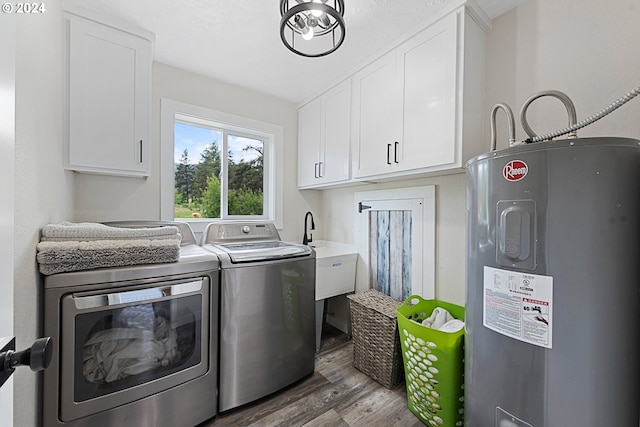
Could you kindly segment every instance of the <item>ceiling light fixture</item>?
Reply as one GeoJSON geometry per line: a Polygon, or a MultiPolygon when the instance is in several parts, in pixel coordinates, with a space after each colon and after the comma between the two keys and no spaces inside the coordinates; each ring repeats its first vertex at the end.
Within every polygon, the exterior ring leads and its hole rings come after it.
{"type": "Polygon", "coordinates": [[[283,42],[288,49],[299,55],[307,57],[320,57],[330,54],[340,47],[345,38],[344,7],[344,0],[281,0],[280,5],[281,12],[280,35],[283,42]]]}

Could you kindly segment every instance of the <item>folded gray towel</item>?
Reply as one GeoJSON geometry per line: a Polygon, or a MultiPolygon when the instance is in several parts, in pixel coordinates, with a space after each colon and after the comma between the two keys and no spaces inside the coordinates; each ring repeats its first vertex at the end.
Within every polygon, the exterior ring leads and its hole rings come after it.
{"type": "Polygon", "coordinates": [[[136,228],[114,227],[98,223],[80,223],[62,222],[57,224],[49,224],[44,226],[42,230],[42,237],[41,241],[77,241],[100,240],[155,239],[171,239],[180,238],[179,228],[175,226],[167,226],[143,228],[136,228]]]}
{"type": "Polygon", "coordinates": [[[47,242],[40,242],[37,246],[38,252],[36,258],[39,264],[39,269],[42,274],[48,275],[66,272],[132,265],[164,263],[175,262],[179,260],[180,250],[180,240],[176,239],[169,240],[164,239],[160,240],[123,240],[47,242]]]}

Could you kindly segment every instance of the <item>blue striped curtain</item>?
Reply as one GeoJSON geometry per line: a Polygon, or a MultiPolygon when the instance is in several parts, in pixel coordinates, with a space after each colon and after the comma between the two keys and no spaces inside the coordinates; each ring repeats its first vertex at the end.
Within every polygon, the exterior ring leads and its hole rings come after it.
{"type": "Polygon", "coordinates": [[[370,278],[371,287],[399,301],[404,301],[411,293],[411,234],[412,222],[411,211],[378,210],[369,212],[369,242],[370,278]]]}

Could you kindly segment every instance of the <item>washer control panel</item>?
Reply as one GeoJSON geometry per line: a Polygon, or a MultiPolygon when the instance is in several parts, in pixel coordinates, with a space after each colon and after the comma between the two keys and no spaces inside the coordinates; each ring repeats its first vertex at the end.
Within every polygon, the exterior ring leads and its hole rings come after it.
{"type": "Polygon", "coordinates": [[[278,232],[273,223],[213,223],[208,225],[205,231],[204,239],[203,243],[218,243],[234,241],[240,241],[280,240],[278,232]]]}

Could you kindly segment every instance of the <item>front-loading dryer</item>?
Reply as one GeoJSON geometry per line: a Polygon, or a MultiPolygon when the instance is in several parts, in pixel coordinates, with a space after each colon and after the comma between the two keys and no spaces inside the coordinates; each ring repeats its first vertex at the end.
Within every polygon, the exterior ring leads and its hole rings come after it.
{"type": "Polygon", "coordinates": [[[212,418],[217,414],[219,263],[216,256],[200,247],[187,224],[150,222],[121,222],[108,225],[127,227],[146,227],[172,225],[178,226],[182,235],[178,262],[95,269],[55,274],[44,277],[44,334],[52,337],[54,345],[52,364],[44,373],[42,424],[46,427],[73,426],[139,426],[190,427],[212,418]]]}

